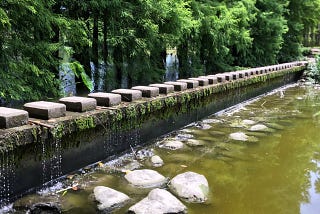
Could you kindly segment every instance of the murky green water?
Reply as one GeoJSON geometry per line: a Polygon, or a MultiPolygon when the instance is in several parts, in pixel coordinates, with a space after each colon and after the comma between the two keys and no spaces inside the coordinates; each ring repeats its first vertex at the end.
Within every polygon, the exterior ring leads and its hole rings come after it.
{"type": "Polygon", "coordinates": [[[187,171],[192,171],[202,174],[207,178],[210,188],[210,199],[204,204],[192,204],[184,202],[188,209],[188,213],[214,213],[233,214],[268,213],[272,214],[293,213],[316,214],[320,213],[320,118],[317,114],[320,109],[320,90],[313,87],[294,87],[261,98],[251,103],[229,111],[208,118],[158,140],[151,146],[137,151],[141,158],[132,162],[134,156],[128,155],[123,157],[87,175],[70,177],[69,182],[79,182],[82,190],[75,191],[69,190],[63,194],[59,193],[65,212],[70,214],[91,213],[96,213],[96,205],[91,196],[92,190],[96,185],[104,185],[126,193],[133,199],[130,204],[114,213],[125,213],[129,207],[146,196],[150,189],[141,189],[130,186],[118,170],[124,168],[131,169],[136,167],[154,169],[169,178],[187,171]],[[205,144],[202,146],[186,146],[180,150],[168,150],[158,147],[168,138],[174,138],[180,140],[188,138],[197,139],[205,144]],[[229,135],[236,132],[242,132],[255,138],[256,142],[248,142],[231,140],[229,135]],[[163,159],[165,164],[161,167],[156,168],[151,166],[149,159],[152,154],[157,154],[163,159]],[[258,124],[263,124],[267,126],[267,130],[256,132],[248,130],[254,125],[245,125],[244,120],[251,120],[258,124]],[[115,171],[109,170],[117,167],[115,171]]]}

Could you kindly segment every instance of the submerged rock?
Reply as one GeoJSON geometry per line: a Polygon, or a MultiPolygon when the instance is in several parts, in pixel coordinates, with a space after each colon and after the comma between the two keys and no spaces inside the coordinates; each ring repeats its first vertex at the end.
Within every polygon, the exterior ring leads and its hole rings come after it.
{"type": "Polygon", "coordinates": [[[147,197],[141,200],[141,201],[134,205],[129,208],[129,213],[142,214],[158,214],[173,213],[171,214],[178,213],[186,213],[186,206],[182,203],[168,191],[161,189],[154,189],[149,193],[147,197]]]}
{"type": "Polygon", "coordinates": [[[221,136],[225,135],[225,132],[221,131],[213,130],[215,131],[210,131],[209,134],[213,136],[221,136]]]}
{"type": "Polygon", "coordinates": [[[173,140],[172,141],[168,141],[164,143],[161,147],[172,150],[176,150],[181,149],[185,146],[184,145],[181,141],[177,141],[173,140]]]}
{"type": "Polygon", "coordinates": [[[250,120],[246,119],[242,121],[242,124],[247,125],[252,125],[256,124],[256,122],[252,120],[250,120]]]}
{"type": "Polygon", "coordinates": [[[115,208],[121,207],[122,206],[131,199],[125,194],[115,190],[108,187],[102,186],[98,186],[94,188],[93,193],[94,191],[94,196],[96,201],[99,202],[98,207],[99,210],[104,211],[109,211],[115,208]]]}
{"type": "Polygon", "coordinates": [[[190,202],[196,203],[200,203],[204,202],[208,199],[209,189],[208,182],[206,178],[204,176],[194,172],[185,172],[174,177],[170,182],[169,187],[171,191],[180,197],[190,202]]]}
{"type": "Polygon", "coordinates": [[[141,170],[137,170],[128,172],[125,176],[125,179],[130,183],[135,186],[145,188],[158,187],[164,184],[167,180],[164,176],[153,170],[148,169],[145,169],[141,170]]]}
{"type": "Polygon", "coordinates": [[[30,195],[22,198],[18,200],[14,203],[13,207],[17,212],[30,213],[38,213],[55,214],[62,213],[61,208],[61,203],[58,197],[59,196],[51,195],[30,195]]]}
{"type": "Polygon", "coordinates": [[[257,138],[253,136],[249,136],[242,132],[235,132],[237,133],[233,133],[229,135],[229,138],[233,140],[239,141],[250,142],[258,142],[258,139],[257,138]]]}
{"type": "Polygon", "coordinates": [[[158,167],[162,166],[164,163],[162,159],[157,155],[155,155],[151,157],[151,161],[153,165],[153,166],[158,167]]]}
{"type": "Polygon", "coordinates": [[[258,124],[253,126],[248,130],[253,131],[264,131],[268,130],[268,127],[262,124],[258,124]]]}
{"type": "Polygon", "coordinates": [[[249,138],[249,136],[242,132],[235,132],[237,133],[233,133],[228,136],[233,140],[242,141],[247,141],[249,138]]]}
{"type": "Polygon", "coordinates": [[[267,123],[266,125],[270,128],[276,129],[279,130],[284,130],[285,128],[286,127],[275,123],[267,123]]]}

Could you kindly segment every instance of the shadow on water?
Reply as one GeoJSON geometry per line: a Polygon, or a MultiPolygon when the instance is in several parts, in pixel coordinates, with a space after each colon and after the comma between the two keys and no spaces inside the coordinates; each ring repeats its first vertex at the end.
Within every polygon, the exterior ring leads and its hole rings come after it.
{"type": "Polygon", "coordinates": [[[179,106],[173,109],[164,112],[160,111],[148,118],[144,118],[142,122],[137,126],[134,121],[126,122],[126,124],[117,124],[117,127],[111,132],[107,131],[113,124],[107,124],[103,127],[70,135],[60,140],[48,140],[45,142],[20,147],[12,152],[1,154],[0,159],[0,190],[1,204],[5,204],[26,193],[34,191],[39,188],[54,184],[55,179],[81,168],[101,160],[110,159],[129,151],[133,147],[144,145],[153,139],[198,120],[203,118],[216,112],[284,85],[292,82],[296,80],[297,76],[291,74],[261,83],[234,90],[228,91],[223,94],[215,94],[197,101],[192,100],[185,106],[179,106]]]}

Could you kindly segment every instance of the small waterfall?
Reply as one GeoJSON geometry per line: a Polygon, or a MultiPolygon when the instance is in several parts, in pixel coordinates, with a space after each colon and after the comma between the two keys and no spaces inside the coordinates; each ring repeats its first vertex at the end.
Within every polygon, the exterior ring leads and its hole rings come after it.
{"type": "Polygon", "coordinates": [[[66,95],[75,95],[76,93],[76,88],[75,75],[73,71],[71,69],[69,63],[63,63],[60,65],[59,72],[59,78],[61,81],[61,91],[66,95]]]}
{"type": "Polygon", "coordinates": [[[1,155],[0,164],[0,207],[1,207],[8,204],[12,195],[13,184],[15,177],[14,157],[13,154],[9,153],[5,153],[1,155]]]}
{"type": "Polygon", "coordinates": [[[48,145],[47,146],[44,142],[42,145],[42,175],[42,179],[43,187],[46,188],[47,186],[51,186],[55,184],[56,183],[55,179],[61,177],[62,175],[61,165],[62,163],[62,155],[61,140],[57,139],[56,139],[48,145]]]}
{"type": "Polygon", "coordinates": [[[91,74],[94,87],[97,91],[104,91],[105,89],[105,81],[107,68],[107,64],[103,62],[99,63],[99,65],[97,69],[92,61],[91,63],[90,61],[91,70],[91,74]],[[97,76],[97,80],[96,78],[97,76]]]}
{"type": "Polygon", "coordinates": [[[165,62],[166,67],[165,80],[168,81],[175,81],[179,78],[179,74],[178,70],[179,66],[179,61],[176,54],[170,53],[172,54],[168,54],[166,58],[166,64],[165,62]]]}

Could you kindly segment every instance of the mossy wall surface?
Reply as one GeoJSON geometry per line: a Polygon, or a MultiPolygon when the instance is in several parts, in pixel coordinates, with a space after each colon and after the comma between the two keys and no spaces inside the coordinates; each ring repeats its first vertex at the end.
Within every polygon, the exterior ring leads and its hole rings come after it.
{"type": "Polygon", "coordinates": [[[67,116],[47,121],[39,121],[47,126],[37,125],[30,125],[4,130],[0,130],[0,152],[12,150],[22,145],[49,141],[53,139],[63,139],[72,136],[75,138],[82,135],[81,133],[89,133],[93,131],[102,130],[105,132],[111,132],[116,129],[127,130],[138,127],[143,123],[151,118],[167,118],[175,114],[179,114],[198,107],[202,102],[214,102],[210,97],[222,96],[227,93],[231,93],[239,88],[254,87],[259,88],[260,83],[265,83],[272,80],[278,79],[280,81],[287,76],[301,75],[306,66],[298,66],[291,68],[282,70],[275,72],[258,75],[243,79],[201,87],[195,89],[191,89],[181,92],[177,92],[167,95],[161,95],[155,98],[144,98],[140,100],[128,103],[121,103],[119,106],[101,109],[83,113],[68,113],[67,116]]]}

